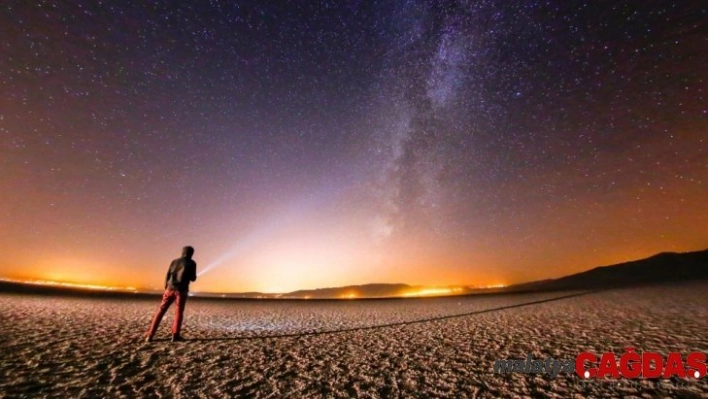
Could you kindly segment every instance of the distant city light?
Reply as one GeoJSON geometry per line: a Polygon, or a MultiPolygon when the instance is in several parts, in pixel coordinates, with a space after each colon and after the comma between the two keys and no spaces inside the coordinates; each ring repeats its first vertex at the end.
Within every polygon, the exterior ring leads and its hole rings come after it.
{"type": "Polygon", "coordinates": [[[451,294],[455,292],[459,292],[463,290],[460,288],[427,288],[416,291],[403,293],[402,296],[406,297],[421,296],[431,296],[451,294]]]}
{"type": "MultiPolygon", "coordinates": [[[[448,288],[426,288],[414,291],[406,292],[401,294],[401,296],[406,297],[431,296],[435,296],[454,295],[465,293],[465,289],[461,287],[450,287],[448,288]]],[[[485,289],[504,288],[508,286],[504,284],[490,284],[492,285],[476,286],[473,288],[478,289],[485,289]]]]}

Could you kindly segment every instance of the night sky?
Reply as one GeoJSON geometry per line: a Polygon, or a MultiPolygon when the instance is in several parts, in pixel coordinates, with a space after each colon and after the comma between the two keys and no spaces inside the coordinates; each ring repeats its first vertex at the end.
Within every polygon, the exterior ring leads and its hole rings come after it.
{"type": "Polygon", "coordinates": [[[201,274],[192,289],[199,291],[281,291],[374,282],[434,285],[514,283],[558,276],[667,251],[708,249],[708,4],[704,1],[501,1],[200,1],[178,2],[10,1],[0,11],[0,276],[160,289],[166,268],[184,245],[193,245],[201,274]]]}

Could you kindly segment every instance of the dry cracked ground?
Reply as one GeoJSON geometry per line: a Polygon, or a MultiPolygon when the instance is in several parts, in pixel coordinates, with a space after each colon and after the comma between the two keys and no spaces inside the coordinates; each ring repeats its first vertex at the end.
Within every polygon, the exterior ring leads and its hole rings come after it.
{"type": "Polygon", "coordinates": [[[246,301],[189,299],[184,329],[185,342],[168,342],[171,314],[163,320],[156,342],[143,343],[143,335],[160,299],[96,299],[0,294],[0,397],[220,398],[227,397],[280,398],[333,397],[387,398],[474,397],[643,397],[708,397],[708,380],[634,380],[589,382],[567,372],[553,377],[542,374],[494,374],[493,363],[499,359],[525,359],[529,353],[536,359],[573,359],[582,351],[623,353],[625,347],[658,353],[708,351],[708,282],[690,283],[597,292],[570,297],[571,293],[547,293],[428,299],[361,301],[246,301]]]}

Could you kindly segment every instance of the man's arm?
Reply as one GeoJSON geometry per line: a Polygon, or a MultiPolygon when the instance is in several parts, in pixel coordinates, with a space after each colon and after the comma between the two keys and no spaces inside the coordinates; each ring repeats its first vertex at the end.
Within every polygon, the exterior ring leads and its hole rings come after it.
{"type": "Polygon", "coordinates": [[[192,274],[190,277],[190,281],[196,281],[197,277],[197,272],[196,274],[197,267],[196,262],[193,262],[193,265],[192,274]]]}
{"type": "Polygon", "coordinates": [[[172,262],[168,268],[165,278],[164,288],[167,289],[170,276],[170,273],[172,269],[172,264],[175,262],[172,262]]]}

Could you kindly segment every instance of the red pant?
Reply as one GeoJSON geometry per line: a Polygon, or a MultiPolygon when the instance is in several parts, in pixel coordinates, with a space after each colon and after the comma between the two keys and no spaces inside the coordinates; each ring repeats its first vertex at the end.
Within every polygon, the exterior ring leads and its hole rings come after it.
{"type": "Polygon", "coordinates": [[[172,303],[176,301],[175,318],[172,327],[172,334],[176,336],[180,334],[183,317],[186,301],[189,293],[185,291],[184,292],[168,289],[163,293],[162,302],[155,315],[149,330],[148,330],[147,335],[151,337],[155,334],[158,327],[163,317],[172,303]]]}

